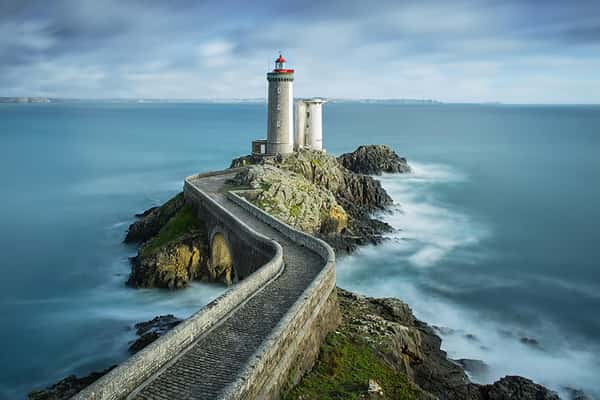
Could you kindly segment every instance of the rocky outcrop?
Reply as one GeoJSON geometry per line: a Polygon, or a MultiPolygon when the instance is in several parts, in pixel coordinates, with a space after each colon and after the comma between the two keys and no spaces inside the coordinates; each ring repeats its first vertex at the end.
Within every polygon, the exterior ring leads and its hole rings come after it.
{"type": "Polygon", "coordinates": [[[141,350],[154,341],[182,322],[183,321],[171,314],[158,316],[149,321],[139,323],[135,324],[136,334],[138,338],[130,344],[129,348],[130,352],[135,353],[141,350]]]}
{"type": "MultiPolygon", "coordinates": [[[[184,287],[191,281],[197,279],[212,280],[209,273],[208,238],[203,224],[196,216],[192,209],[187,206],[181,206],[163,225],[156,234],[142,244],[136,256],[131,259],[132,271],[126,284],[136,288],[149,288],[153,287],[173,289],[178,289],[184,287]]],[[[158,214],[163,218],[174,209],[180,196],[178,195],[159,209],[158,214]]],[[[158,212],[154,210],[149,213],[147,217],[158,212]]]]}
{"type": "Polygon", "coordinates": [[[180,193],[161,206],[157,207],[153,207],[135,216],[139,219],[129,226],[124,242],[127,243],[140,243],[148,240],[158,234],[161,229],[184,205],[183,193],[180,193]]]}
{"type": "Polygon", "coordinates": [[[506,376],[490,385],[484,385],[478,386],[481,396],[477,398],[484,400],[560,400],[559,396],[555,393],[538,384],[526,378],[518,376],[506,376]]]}
{"type": "Polygon", "coordinates": [[[190,281],[201,278],[204,272],[208,270],[208,252],[207,239],[203,233],[189,233],[178,237],[172,242],[156,248],[150,248],[151,244],[142,246],[137,256],[131,259],[132,271],[126,284],[136,288],[167,288],[172,290],[185,287],[190,281]]]}
{"type": "MultiPolygon", "coordinates": [[[[165,288],[173,290],[185,287],[190,281],[197,280],[212,282],[222,282],[228,285],[232,284],[233,272],[232,263],[212,262],[208,247],[208,239],[204,224],[198,218],[190,207],[183,204],[183,196],[179,194],[160,207],[146,211],[128,232],[136,232],[135,237],[144,239],[136,256],[131,258],[132,269],[127,284],[132,287],[139,288],[165,288]]],[[[218,245],[213,251],[218,251],[218,245]]]]}
{"type": "Polygon", "coordinates": [[[389,173],[404,173],[412,171],[405,158],[398,156],[389,146],[383,145],[364,145],[357,148],[353,153],[346,153],[338,157],[339,163],[349,170],[360,174],[375,175],[379,175],[384,172],[389,173]]]}
{"type": "Polygon", "coordinates": [[[237,174],[234,180],[235,185],[248,186],[256,191],[248,199],[262,209],[296,228],[312,234],[331,231],[338,232],[345,228],[347,221],[346,213],[338,203],[331,192],[312,183],[302,176],[292,171],[271,165],[255,165],[237,174]]]}
{"type": "Polygon", "coordinates": [[[377,398],[386,399],[404,398],[458,400],[559,400],[555,393],[525,378],[514,376],[507,376],[490,385],[480,385],[470,382],[461,365],[448,359],[446,353],[440,349],[441,340],[428,325],[416,319],[408,305],[397,299],[391,298],[378,299],[361,296],[338,288],[338,298],[342,315],[342,323],[321,350],[321,356],[312,371],[287,395],[286,399],[313,399],[325,397],[333,393],[344,393],[341,397],[370,398],[374,396],[370,382],[378,382],[377,398]]]}
{"type": "Polygon", "coordinates": [[[319,151],[303,150],[284,157],[265,157],[245,156],[232,161],[232,167],[248,166],[231,181],[234,186],[249,187],[256,191],[248,197],[255,204],[293,226],[310,233],[319,235],[339,251],[352,252],[358,245],[381,242],[383,234],[392,230],[389,225],[370,216],[373,211],[381,210],[392,203],[392,199],[378,181],[369,176],[355,173],[345,168],[335,157],[319,151]]]}
{"type": "Polygon", "coordinates": [[[68,400],[84,388],[91,384],[107,373],[117,366],[115,365],[103,371],[97,372],[93,372],[85,377],[79,378],[75,375],[71,375],[52,385],[45,389],[32,391],[28,395],[27,400],[68,400]]]}

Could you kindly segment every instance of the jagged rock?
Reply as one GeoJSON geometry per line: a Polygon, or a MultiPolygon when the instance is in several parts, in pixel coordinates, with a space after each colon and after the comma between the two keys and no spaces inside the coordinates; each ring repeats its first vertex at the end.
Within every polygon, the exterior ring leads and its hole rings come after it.
{"type": "Polygon", "coordinates": [[[370,217],[370,212],[383,209],[392,203],[392,199],[378,181],[369,176],[356,174],[343,167],[336,158],[323,152],[304,149],[284,157],[264,157],[259,160],[252,156],[241,157],[232,162],[232,166],[250,165],[247,169],[240,172],[232,181],[234,185],[251,187],[259,191],[249,199],[262,208],[295,227],[314,234],[318,234],[337,250],[351,252],[359,245],[371,243],[375,244],[383,240],[383,234],[393,230],[388,224],[370,217]]]}
{"type": "Polygon", "coordinates": [[[238,173],[233,180],[237,185],[248,186],[256,190],[255,195],[249,199],[260,208],[298,229],[314,234],[334,227],[340,231],[345,228],[346,214],[342,207],[338,205],[334,195],[329,191],[311,183],[304,177],[297,173],[270,165],[255,165],[238,173]],[[336,223],[331,223],[333,218],[336,223]]]}
{"type": "Polygon", "coordinates": [[[127,285],[137,288],[148,288],[155,287],[159,288],[178,289],[186,286],[188,282],[202,277],[204,271],[208,271],[208,251],[207,240],[203,233],[193,233],[178,238],[175,242],[162,246],[157,249],[149,249],[147,245],[142,246],[137,256],[131,258],[132,270],[127,285]]]}
{"type": "Polygon", "coordinates": [[[462,368],[473,376],[479,378],[483,378],[487,376],[489,372],[489,367],[486,363],[481,360],[471,359],[467,359],[464,358],[455,360],[462,368]]]}
{"type": "Polygon", "coordinates": [[[356,173],[371,175],[379,175],[383,172],[392,173],[403,173],[410,172],[411,170],[405,158],[399,156],[389,147],[385,145],[363,145],[353,152],[344,154],[338,157],[339,162],[347,169],[356,173]]]}
{"type": "Polygon", "coordinates": [[[482,385],[480,388],[483,400],[561,400],[555,392],[551,391],[540,385],[526,378],[518,376],[506,376],[490,385],[482,385]]]}
{"type": "Polygon", "coordinates": [[[136,288],[148,288],[153,287],[173,289],[178,289],[183,287],[193,280],[220,281],[231,284],[232,265],[229,265],[229,271],[223,270],[220,265],[213,267],[209,261],[208,239],[204,224],[197,217],[189,206],[182,206],[164,225],[156,235],[142,244],[136,256],[131,259],[132,271],[126,284],[136,288]],[[220,269],[217,274],[216,269],[220,269]]]}
{"type": "Polygon", "coordinates": [[[230,169],[234,168],[238,168],[261,163],[263,162],[264,158],[260,156],[250,155],[245,155],[247,156],[243,156],[233,159],[231,162],[229,167],[230,169]]]}
{"type": "Polygon", "coordinates": [[[111,370],[117,366],[113,365],[105,370],[98,372],[93,372],[84,377],[80,378],[74,375],[71,375],[52,385],[42,390],[37,390],[33,391],[28,394],[28,400],[65,400],[69,399],[77,393],[100,378],[111,370]]]}
{"type": "Polygon", "coordinates": [[[144,242],[157,235],[162,227],[184,206],[184,200],[183,193],[180,193],[161,206],[157,207],[153,207],[140,214],[136,215],[139,219],[129,226],[124,242],[127,243],[137,243],[144,242]]]}
{"type": "Polygon", "coordinates": [[[130,352],[136,353],[163,335],[181,322],[183,321],[171,314],[158,316],[149,321],[139,323],[135,324],[136,334],[138,335],[138,339],[131,343],[129,347],[130,352]]]}

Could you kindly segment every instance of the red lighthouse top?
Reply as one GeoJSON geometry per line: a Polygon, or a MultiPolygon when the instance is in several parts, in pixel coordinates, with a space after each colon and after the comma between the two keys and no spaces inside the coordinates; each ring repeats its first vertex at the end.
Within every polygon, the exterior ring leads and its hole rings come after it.
{"type": "Polygon", "coordinates": [[[294,73],[294,70],[285,68],[286,59],[283,57],[281,53],[278,58],[275,61],[275,68],[272,72],[281,73],[285,73],[289,74],[294,73]]]}

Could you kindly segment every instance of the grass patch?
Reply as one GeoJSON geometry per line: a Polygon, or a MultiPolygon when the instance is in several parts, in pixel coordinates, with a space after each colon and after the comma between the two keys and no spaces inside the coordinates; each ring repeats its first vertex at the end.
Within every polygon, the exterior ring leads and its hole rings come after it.
{"type": "Polygon", "coordinates": [[[203,225],[194,212],[191,207],[186,205],[180,210],[164,225],[156,236],[155,236],[144,245],[141,250],[144,254],[150,254],[158,249],[175,240],[183,234],[204,229],[203,225]]]}
{"type": "Polygon", "coordinates": [[[296,219],[299,217],[301,209],[301,205],[299,204],[293,204],[290,208],[289,212],[291,217],[296,219]]]}
{"type": "Polygon", "coordinates": [[[394,371],[368,344],[354,341],[343,335],[333,333],[328,335],[320,350],[320,355],[313,369],[307,374],[297,386],[284,396],[284,400],[303,399],[318,399],[322,400],[345,399],[359,399],[366,391],[369,379],[375,379],[383,388],[386,398],[391,399],[415,399],[415,388],[408,380],[406,376],[394,371]]]}

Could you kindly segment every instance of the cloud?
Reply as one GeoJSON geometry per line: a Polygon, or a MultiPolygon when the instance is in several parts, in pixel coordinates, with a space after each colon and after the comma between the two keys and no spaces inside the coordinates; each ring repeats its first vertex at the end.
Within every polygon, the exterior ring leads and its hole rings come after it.
{"type": "Polygon", "coordinates": [[[296,93],[301,96],[404,98],[409,97],[432,98],[448,101],[563,102],[600,102],[600,77],[594,71],[600,62],[600,7],[597,2],[581,0],[577,4],[550,0],[541,8],[535,1],[459,1],[451,3],[433,0],[400,2],[383,0],[372,6],[353,0],[286,2],[264,1],[257,2],[223,1],[218,3],[143,1],[90,1],[58,0],[51,5],[37,1],[0,3],[0,88],[4,96],[39,95],[62,97],[134,97],[223,98],[264,96],[264,74],[270,67],[278,49],[282,49],[297,71],[296,93]]]}

